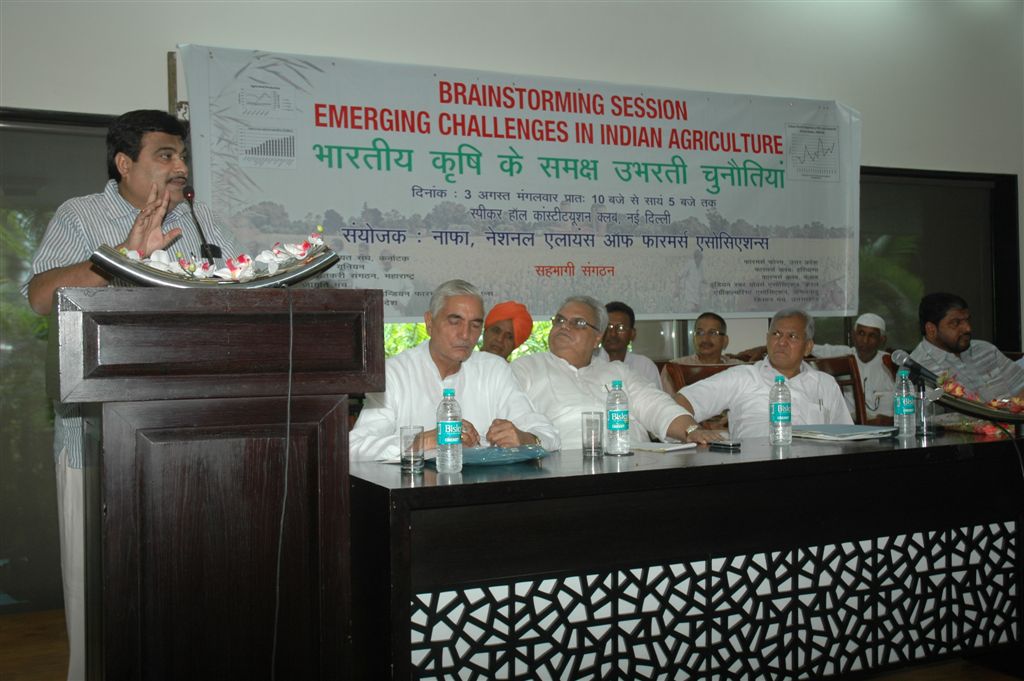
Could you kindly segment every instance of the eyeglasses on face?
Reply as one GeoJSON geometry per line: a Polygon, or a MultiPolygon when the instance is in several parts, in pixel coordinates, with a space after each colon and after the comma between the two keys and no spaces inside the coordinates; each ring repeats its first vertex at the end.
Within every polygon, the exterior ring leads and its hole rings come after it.
{"type": "Polygon", "coordinates": [[[599,332],[600,330],[595,326],[584,319],[579,317],[569,319],[557,313],[551,320],[552,326],[555,327],[566,325],[569,329],[582,330],[588,327],[599,332]]]}
{"type": "Polygon", "coordinates": [[[769,333],[769,335],[773,340],[777,341],[785,339],[793,343],[801,343],[805,341],[803,335],[796,332],[791,332],[785,333],[779,330],[774,330],[769,333]]]}
{"type": "Polygon", "coordinates": [[[630,326],[624,323],[617,323],[615,324],[610,324],[606,327],[608,332],[617,333],[623,333],[631,330],[630,326]]]}
{"type": "Polygon", "coordinates": [[[696,329],[693,333],[694,336],[701,337],[705,336],[716,337],[723,336],[724,334],[722,331],[715,329],[710,330],[696,329]]]}

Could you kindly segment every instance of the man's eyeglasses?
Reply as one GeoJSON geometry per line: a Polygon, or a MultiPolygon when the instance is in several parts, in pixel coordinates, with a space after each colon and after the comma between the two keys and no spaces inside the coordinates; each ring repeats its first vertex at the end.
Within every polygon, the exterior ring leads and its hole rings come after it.
{"type": "Polygon", "coordinates": [[[699,337],[708,336],[713,337],[717,337],[725,335],[722,331],[715,329],[709,330],[697,329],[693,331],[693,335],[699,337]]]}
{"type": "Polygon", "coordinates": [[[586,320],[578,317],[570,319],[558,314],[551,319],[552,327],[559,327],[565,325],[571,329],[582,330],[588,327],[596,331],[600,331],[597,327],[590,323],[586,320]]]}
{"type": "Polygon", "coordinates": [[[769,333],[769,335],[772,339],[777,341],[785,339],[792,343],[801,343],[805,341],[803,335],[793,332],[784,333],[779,330],[774,330],[769,333]]]}
{"type": "Polygon", "coordinates": [[[631,327],[629,325],[622,323],[617,323],[615,324],[610,324],[606,327],[608,332],[617,333],[621,333],[626,332],[631,330],[631,327]]]}

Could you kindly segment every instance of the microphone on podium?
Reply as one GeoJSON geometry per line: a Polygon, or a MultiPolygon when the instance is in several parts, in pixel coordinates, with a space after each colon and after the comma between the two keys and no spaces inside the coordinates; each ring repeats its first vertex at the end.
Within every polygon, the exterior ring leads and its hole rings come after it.
{"type": "Polygon", "coordinates": [[[938,386],[938,377],[934,372],[913,360],[905,350],[899,349],[891,353],[891,358],[894,364],[910,371],[912,381],[917,378],[938,386]]]}
{"type": "Polygon", "coordinates": [[[189,206],[192,219],[196,227],[201,244],[201,256],[206,259],[211,266],[214,265],[214,258],[222,258],[222,252],[220,247],[209,243],[207,241],[200,223],[194,209],[195,189],[190,185],[186,185],[183,190],[184,197],[189,206]]]}

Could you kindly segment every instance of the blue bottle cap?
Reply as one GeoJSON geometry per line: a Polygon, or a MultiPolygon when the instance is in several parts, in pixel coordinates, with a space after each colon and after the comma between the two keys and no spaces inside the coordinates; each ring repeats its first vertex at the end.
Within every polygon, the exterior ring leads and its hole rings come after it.
{"type": "Polygon", "coordinates": [[[453,388],[444,388],[443,391],[443,397],[454,397],[455,395],[455,389],[453,388]]]}

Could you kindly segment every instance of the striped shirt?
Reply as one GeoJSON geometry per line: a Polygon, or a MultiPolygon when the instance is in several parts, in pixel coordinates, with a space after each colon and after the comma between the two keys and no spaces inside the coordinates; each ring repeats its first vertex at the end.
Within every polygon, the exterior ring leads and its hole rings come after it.
{"type": "MultiPolygon", "coordinates": [[[[119,194],[117,181],[109,180],[102,193],[73,198],[64,203],[58,208],[50,222],[32,262],[31,275],[86,261],[99,246],[104,244],[114,247],[122,243],[140,211],[129,203],[119,194]]],[[[67,452],[68,465],[73,468],[83,468],[83,425],[80,405],[55,402],[54,455],[57,461],[63,449],[67,452]]],[[[199,255],[201,244],[186,201],[181,202],[164,217],[164,230],[180,227],[183,235],[171,246],[171,251],[199,255]]],[[[226,258],[239,254],[238,246],[225,230],[221,229],[212,212],[205,204],[195,202],[195,209],[197,216],[210,243],[221,246],[226,258]]],[[[22,293],[27,296],[28,286],[27,280],[22,287],[22,293]]],[[[114,280],[114,285],[127,285],[124,281],[114,280]]]]}
{"type": "Polygon", "coordinates": [[[913,360],[938,374],[946,373],[970,391],[976,393],[983,401],[1014,396],[1024,390],[1024,368],[1009,359],[991,343],[978,340],[972,340],[968,349],[958,355],[946,351],[923,339],[910,355],[913,360]]]}

